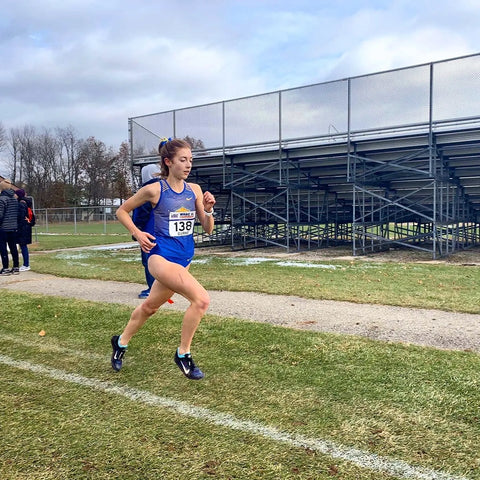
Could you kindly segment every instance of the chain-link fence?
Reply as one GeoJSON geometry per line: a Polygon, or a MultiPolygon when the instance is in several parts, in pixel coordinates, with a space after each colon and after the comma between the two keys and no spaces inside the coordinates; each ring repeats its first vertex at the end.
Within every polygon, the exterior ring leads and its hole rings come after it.
{"type": "Polygon", "coordinates": [[[156,154],[159,140],[162,136],[191,137],[200,141],[205,149],[210,150],[272,144],[281,145],[290,142],[305,142],[322,139],[333,141],[352,136],[362,137],[378,130],[399,131],[421,130],[431,126],[438,130],[448,128],[451,123],[464,123],[466,129],[473,123],[478,124],[478,114],[480,107],[480,98],[477,94],[480,83],[480,54],[333,81],[214,103],[129,118],[132,149],[134,161],[156,154]]]}
{"type": "MultiPolygon", "coordinates": [[[[87,206],[83,207],[58,208],[38,209],[35,210],[36,222],[33,232],[34,240],[38,241],[38,234],[100,235],[99,234],[113,235],[124,234],[128,233],[124,226],[117,220],[116,215],[117,206],[87,206]]],[[[212,235],[205,234],[199,223],[195,228],[194,235],[197,245],[202,245],[206,246],[214,244],[220,244],[224,243],[226,238],[225,231],[228,227],[222,224],[216,225],[212,235]]]]}
{"type": "Polygon", "coordinates": [[[35,229],[37,233],[49,233],[53,234],[57,233],[80,234],[108,234],[125,233],[125,229],[118,221],[115,217],[117,206],[90,206],[88,207],[75,207],[59,208],[35,209],[36,222],[35,229]]]}

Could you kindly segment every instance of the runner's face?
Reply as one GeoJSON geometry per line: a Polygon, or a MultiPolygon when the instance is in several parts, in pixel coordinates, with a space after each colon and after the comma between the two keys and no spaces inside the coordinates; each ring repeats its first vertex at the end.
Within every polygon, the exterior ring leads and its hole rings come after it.
{"type": "Polygon", "coordinates": [[[170,174],[179,179],[186,179],[190,173],[192,166],[193,160],[191,150],[188,148],[180,148],[177,152],[175,156],[170,159],[169,172],[170,174]]]}

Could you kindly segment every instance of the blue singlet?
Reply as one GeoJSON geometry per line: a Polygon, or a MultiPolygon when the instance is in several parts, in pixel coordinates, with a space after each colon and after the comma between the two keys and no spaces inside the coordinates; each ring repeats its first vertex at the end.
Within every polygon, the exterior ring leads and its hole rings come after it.
{"type": "Polygon", "coordinates": [[[161,191],[159,201],[152,211],[152,214],[145,230],[156,237],[156,246],[150,251],[149,255],[159,255],[170,261],[181,265],[185,267],[189,265],[193,258],[194,254],[194,247],[193,232],[196,214],[195,205],[195,194],[189,185],[185,181],[183,191],[178,193],[171,189],[167,181],[162,179],[160,182],[161,191]]]}

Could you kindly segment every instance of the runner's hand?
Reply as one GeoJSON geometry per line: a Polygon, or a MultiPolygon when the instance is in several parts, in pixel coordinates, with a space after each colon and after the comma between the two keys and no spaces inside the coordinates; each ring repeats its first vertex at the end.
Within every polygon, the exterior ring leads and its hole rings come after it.
{"type": "Polygon", "coordinates": [[[208,191],[207,190],[204,194],[203,199],[204,210],[207,211],[211,211],[213,207],[216,202],[214,195],[212,194],[208,191]]]}
{"type": "Polygon", "coordinates": [[[136,235],[137,241],[138,242],[141,248],[145,253],[149,253],[151,250],[156,244],[151,240],[155,240],[155,237],[149,233],[141,231],[136,235]]]}

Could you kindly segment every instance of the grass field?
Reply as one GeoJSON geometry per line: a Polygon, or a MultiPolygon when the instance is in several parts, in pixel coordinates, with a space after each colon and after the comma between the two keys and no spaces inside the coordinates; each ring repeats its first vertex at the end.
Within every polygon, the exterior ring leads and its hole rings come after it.
{"type": "Polygon", "coordinates": [[[33,230],[34,238],[36,233],[40,235],[50,234],[87,235],[123,235],[126,231],[124,227],[117,221],[108,221],[98,220],[96,221],[80,221],[76,223],[70,222],[56,222],[42,223],[37,221],[37,223],[33,230]]]}
{"type": "MultiPolygon", "coordinates": [[[[162,311],[150,320],[130,345],[123,370],[116,375],[110,368],[110,336],[122,329],[132,309],[121,306],[1,291],[0,358],[3,379],[0,394],[0,479],[7,479],[271,479],[391,479],[395,478],[480,479],[480,357],[477,353],[446,351],[370,340],[349,336],[307,332],[207,315],[195,336],[195,359],[207,375],[202,382],[187,381],[173,364],[173,352],[178,343],[181,314],[162,311]]],[[[259,286],[297,290],[305,284],[327,296],[340,289],[347,295],[349,280],[375,284],[379,301],[391,290],[400,292],[414,281],[434,276],[431,291],[442,292],[437,283],[459,276],[458,270],[409,270],[409,265],[385,265],[386,270],[354,268],[355,264],[327,262],[338,268],[284,267],[266,261],[252,265],[212,259],[194,265],[198,278],[216,273],[225,288],[241,290],[259,286]],[[330,274],[335,288],[325,289],[313,283],[327,283],[330,274]]],[[[129,252],[110,251],[42,253],[31,257],[35,270],[54,270],[54,274],[77,276],[82,271],[88,278],[101,273],[132,281],[142,281],[138,250],[129,252]],[[107,263],[112,270],[104,272],[107,263]]],[[[477,294],[478,270],[468,267],[469,278],[458,289],[477,294]]],[[[453,306],[469,295],[454,298],[443,292],[453,306]]]]}
{"type": "MultiPolygon", "coordinates": [[[[206,254],[204,249],[197,249],[197,256],[190,269],[206,288],[212,290],[253,291],[275,294],[298,295],[307,298],[337,300],[354,302],[429,308],[470,313],[480,313],[480,267],[450,264],[407,262],[384,262],[366,261],[361,258],[353,261],[329,260],[306,262],[301,260],[289,261],[274,260],[270,258],[249,258],[247,252],[244,257],[226,258],[206,254]]],[[[127,249],[97,249],[74,251],[50,251],[70,247],[79,247],[132,241],[129,236],[87,235],[82,236],[62,235],[45,235],[32,250],[43,253],[35,255],[32,264],[37,272],[69,277],[144,283],[144,274],[138,247],[127,249]]]]}

